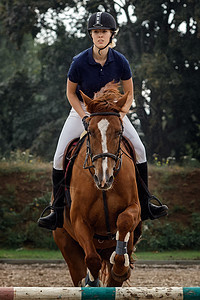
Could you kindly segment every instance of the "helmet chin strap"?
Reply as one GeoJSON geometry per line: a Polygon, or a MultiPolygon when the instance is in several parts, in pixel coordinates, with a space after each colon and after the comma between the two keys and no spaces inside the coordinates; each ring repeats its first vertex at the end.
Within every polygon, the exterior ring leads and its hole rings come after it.
{"type": "Polygon", "coordinates": [[[100,48],[95,45],[99,50],[98,49],[98,53],[101,57],[101,55],[100,51],[104,50],[106,48],[108,48],[106,47],[110,44],[110,40],[109,43],[105,46],[102,48],[100,48]]]}

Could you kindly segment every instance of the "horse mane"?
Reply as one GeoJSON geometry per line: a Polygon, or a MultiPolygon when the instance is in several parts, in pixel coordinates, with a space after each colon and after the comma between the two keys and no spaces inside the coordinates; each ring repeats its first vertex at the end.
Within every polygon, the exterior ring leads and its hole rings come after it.
{"type": "Polygon", "coordinates": [[[119,88],[119,83],[116,83],[113,81],[108,83],[103,87],[102,86],[101,90],[96,93],[95,92],[94,99],[87,105],[87,109],[89,113],[102,112],[120,112],[121,110],[121,108],[117,106],[117,102],[123,95],[120,93],[119,88]]]}

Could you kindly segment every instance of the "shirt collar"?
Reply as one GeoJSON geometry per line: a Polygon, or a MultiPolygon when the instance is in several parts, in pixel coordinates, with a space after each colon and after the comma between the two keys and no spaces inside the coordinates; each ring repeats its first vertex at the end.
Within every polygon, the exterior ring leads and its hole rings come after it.
{"type": "MultiPolygon", "coordinates": [[[[94,65],[96,65],[97,64],[94,59],[93,56],[93,46],[89,48],[88,51],[88,60],[89,64],[94,65]]],[[[109,49],[108,53],[108,57],[105,64],[106,65],[114,60],[113,51],[110,47],[109,49]]]]}

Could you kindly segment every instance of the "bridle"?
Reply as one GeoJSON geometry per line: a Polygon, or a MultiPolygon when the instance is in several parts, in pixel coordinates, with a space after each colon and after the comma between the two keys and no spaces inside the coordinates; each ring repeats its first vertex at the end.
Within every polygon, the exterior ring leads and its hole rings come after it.
{"type": "Polygon", "coordinates": [[[123,125],[120,116],[120,114],[116,112],[99,112],[97,113],[93,113],[89,116],[91,117],[98,116],[115,116],[119,118],[121,123],[121,130],[119,136],[119,141],[118,148],[116,154],[111,153],[107,152],[101,153],[94,155],[92,154],[90,142],[90,134],[89,127],[88,125],[87,134],[87,145],[86,156],[85,161],[83,167],[85,169],[89,169],[94,168],[94,164],[93,166],[94,161],[95,161],[100,158],[104,159],[107,157],[111,158],[115,161],[115,165],[114,169],[115,175],[116,176],[119,171],[121,167],[122,160],[121,155],[122,155],[121,150],[121,143],[123,131],[123,125]],[[92,163],[91,165],[89,162],[88,162],[89,156],[92,163]]]}

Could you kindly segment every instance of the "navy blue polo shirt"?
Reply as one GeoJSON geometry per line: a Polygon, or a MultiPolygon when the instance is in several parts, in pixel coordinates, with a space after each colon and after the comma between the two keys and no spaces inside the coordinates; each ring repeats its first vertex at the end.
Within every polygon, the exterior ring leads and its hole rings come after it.
{"type": "Polygon", "coordinates": [[[69,80],[75,83],[78,83],[76,92],[78,97],[80,101],[83,101],[81,96],[79,90],[83,91],[85,94],[91,98],[95,95],[93,94],[97,92],[109,82],[113,81],[118,82],[121,80],[126,80],[131,79],[132,75],[128,60],[122,54],[115,50],[111,48],[109,48],[107,60],[103,67],[98,63],[94,59],[92,53],[92,47],[87,49],[74,57],[72,63],[68,72],[68,76],[69,80]]]}

